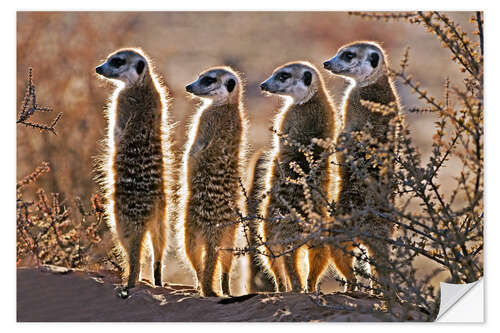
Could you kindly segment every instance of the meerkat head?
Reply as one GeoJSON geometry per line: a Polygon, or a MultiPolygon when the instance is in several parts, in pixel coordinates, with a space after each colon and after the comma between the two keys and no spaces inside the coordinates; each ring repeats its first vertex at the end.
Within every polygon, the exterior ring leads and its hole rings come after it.
{"type": "Polygon", "coordinates": [[[270,77],[260,85],[261,90],[268,93],[291,97],[294,104],[302,104],[307,102],[317,92],[318,88],[321,83],[319,74],[312,64],[305,62],[292,62],[284,65],[276,69],[270,77]]]}
{"type": "Polygon", "coordinates": [[[347,77],[353,79],[358,86],[367,86],[377,81],[386,71],[385,57],[381,47],[377,43],[371,42],[356,42],[341,47],[333,58],[323,63],[324,68],[337,75],[347,77]]]}
{"type": "Polygon", "coordinates": [[[200,74],[197,80],[189,84],[185,87],[187,92],[199,97],[209,99],[216,105],[231,104],[237,103],[239,98],[240,82],[239,76],[229,67],[215,67],[217,68],[212,68],[205,71],[200,74]]]}
{"type": "Polygon", "coordinates": [[[141,51],[136,49],[122,49],[110,54],[105,62],[96,68],[96,73],[109,79],[123,81],[127,87],[142,81],[148,69],[148,61],[141,51]]]}

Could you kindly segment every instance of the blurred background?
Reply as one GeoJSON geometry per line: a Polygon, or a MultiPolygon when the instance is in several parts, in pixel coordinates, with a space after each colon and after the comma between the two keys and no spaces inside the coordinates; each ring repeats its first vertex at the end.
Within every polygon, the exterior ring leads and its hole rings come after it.
{"type": "MultiPolygon", "coordinates": [[[[266,79],[276,67],[293,60],[306,60],[316,65],[324,77],[335,103],[339,105],[347,83],[342,78],[334,78],[322,69],[322,63],[333,56],[342,44],[358,40],[371,40],[381,42],[389,57],[391,66],[396,69],[406,48],[410,46],[410,71],[433,96],[440,99],[447,76],[456,85],[461,84],[463,78],[450,58],[448,51],[442,48],[436,38],[421,27],[404,22],[367,21],[341,12],[17,12],[17,104],[19,112],[26,87],[28,68],[33,66],[33,77],[36,88],[38,105],[53,107],[53,113],[38,113],[30,120],[42,123],[50,123],[60,111],[63,115],[56,128],[57,136],[19,125],[17,129],[17,179],[27,175],[43,161],[49,161],[52,171],[40,178],[38,185],[48,192],[57,192],[69,201],[76,196],[88,200],[99,188],[94,180],[93,161],[100,152],[98,143],[104,137],[106,123],[103,111],[113,90],[112,85],[96,77],[95,67],[117,48],[140,47],[153,59],[157,73],[163,77],[169,88],[173,101],[170,108],[171,118],[178,123],[175,134],[175,148],[181,152],[186,139],[186,129],[198,103],[186,94],[184,87],[206,68],[217,65],[229,65],[241,73],[245,80],[246,92],[244,101],[250,122],[249,141],[252,151],[270,145],[272,119],[281,104],[279,98],[262,96],[258,84],[266,79]]],[[[431,149],[434,117],[430,114],[411,114],[405,112],[416,143],[425,158],[431,149]]],[[[408,89],[397,84],[402,104],[407,108],[421,105],[408,89]]],[[[467,31],[467,22],[472,12],[446,13],[467,31]]],[[[440,179],[443,187],[456,174],[457,170],[450,160],[440,179]]],[[[178,275],[176,282],[186,283],[183,273],[178,275]]],[[[443,272],[440,279],[447,277],[443,272]]]]}

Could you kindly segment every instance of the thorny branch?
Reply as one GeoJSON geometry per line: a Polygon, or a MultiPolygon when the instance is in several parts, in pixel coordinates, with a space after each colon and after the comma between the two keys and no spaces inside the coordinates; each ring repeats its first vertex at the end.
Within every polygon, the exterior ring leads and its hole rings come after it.
{"type": "Polygon", "coordinates": [[[32,70],[30,66],[28,74],[28,83],[20,112],[16,123],[25,125],[29,127],[38,129],[41,131],[48,131],[56,135],[55,127],[62,116],[62,112],[58,114],[54,120],[48,125],[34,122],[30,122],[29,120],[37,111],[42,112],[50,112],[53,110],[48,107],[42,107],[37,104],[35,86],[33,83],[32,70]]]}

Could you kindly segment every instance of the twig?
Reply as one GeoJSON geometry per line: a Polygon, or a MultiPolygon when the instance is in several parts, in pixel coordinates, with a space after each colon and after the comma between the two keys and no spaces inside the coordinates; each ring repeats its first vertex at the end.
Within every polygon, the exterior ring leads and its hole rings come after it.
{"type": "Polygon", "coordinates": [[[37,105],[36,99],[35,86],[33,83],[32,70],[30,66],[28,74],[28,83],[25,96],[24,95],[22,106],[16,123],[24,125],[28,127],[39,129],[41,131],[48,131],[56,135],[55,126],[62,116],[62,112],[57,115],[50,125],[47,125],[34,122],[29,122],[28,119],[32,117],[37,111],[44,112],[50,112],[53,110],[48,107],[41,107],[37,105]]]}

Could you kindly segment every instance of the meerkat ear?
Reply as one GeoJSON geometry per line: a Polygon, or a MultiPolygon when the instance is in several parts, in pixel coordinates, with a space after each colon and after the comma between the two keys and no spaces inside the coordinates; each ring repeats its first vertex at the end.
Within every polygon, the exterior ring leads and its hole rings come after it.
{"type": "Polygon", "coordinates": [[[235,80],[233,79],[229,79],[225,84],[226,87],[228,92],[232,92],[233,91],[236,84],[235,80]]]}
{"type": "Polygon", "coordinates": [[[140,60],[139,61],[136,66],[136,71],[138,75],[141,75],[145,67],[145,65],[144,61],[140,60]]]}
{"type": "Polygon", "coordinates": [[[379,55],[376,53],[372,53],[371,55],[370,53],[369,59],[370,63],[373,68],[376,68],[378,66],[379,60],[379,55]]]}
{"type": "Polygon", "coordinates": [[[310,71],[306,71],[303,76],[303,80],[305,85],[308,86],[311,84],[312,80],[312,73],[310,71]]]}

